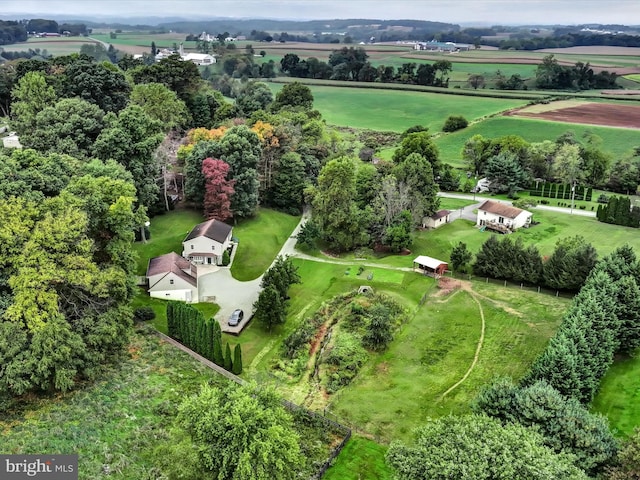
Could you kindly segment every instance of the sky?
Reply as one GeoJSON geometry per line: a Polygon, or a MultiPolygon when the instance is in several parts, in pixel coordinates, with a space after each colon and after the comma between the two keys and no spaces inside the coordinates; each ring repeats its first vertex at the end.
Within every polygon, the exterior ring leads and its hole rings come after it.
{"type": "Polygon", "coordinates": [[[494,25],[501,24],[577,24],[590,23],[613,24],[640,24],[640,0],[400,0],[282,0],[278,1],[260,0],[81,0],[0,0],[0,19],[9,15],[24,14],[43,16],[54,14],[58,17],[65,15],[90,17],[94,15],[129,17],[143,16],[204,18],[215,17],[239,17],[293,19],[327,19],[350,18],[383,19],[409,19],[438,21],[461,24],[473,23],[494,25]]]}

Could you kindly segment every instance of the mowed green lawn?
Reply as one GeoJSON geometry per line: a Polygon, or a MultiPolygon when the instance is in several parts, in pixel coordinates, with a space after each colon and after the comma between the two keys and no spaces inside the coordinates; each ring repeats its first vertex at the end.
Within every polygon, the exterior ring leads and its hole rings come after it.
{"type": "Polygon", "coordinates": [[[478,305],[467,291],[459,291],[444,297],[432,295],[415,313],[396,336],[387,351],[373,358],[361,371],[353,382],[335,395],[329,406],[330,411],[385,442],[395,439],[409,440],[413,429],[427,418],[468,412],[472,401],[484,385],[497,375],[510,376],[517,380],[525,373],[557,328],[568,301],[553,296],[522,291],[514,296],[514,291],[481,282],[473,282],[473,290],[477,293],[486,321],[484,338],[477,362],[466,380],[443,398],[444,393],[462,379],[471,366],[481,334],[482,322],[478,305]]]}
{"type": "MultiPolygon", "coordinates": [[[[314,108],[320,111],[323,117],[329,124],[376,130],[401,132],[412,126],[419,124],[429,128],[431,132],[440,132],[448,115],[462,115],[470,121],[510,109],[525,105],[526,101],[520,100],[473,97],[432,93],[375,89],[320,86],[312,85],[310,88],[314,97],[314,108]]],[[[274,91],[279,91],[283,85],[279,84],[269,84],[274,91]]]]}
{"type": "Polygon", "coordinates": [[[282,247],[300,221],[300,216],[294,216],[261,207],[255,217],[241,221],[233,228],[233,236],[237,238],[239,242],[231,271],[235,279],[243,281],[253,280],[261,275],[271,264],[282,247]]]}
{"type": "Polygon", "coordinates": [[[617,360],[604,377],[601,383],[599,391],[592,405],[592,410],[602,413],[608,417],[611,427],[616,430],[619,435],[631,435],[635,427],[640,426],[640,357],[636,356],[635,358],[621,358],[617,360]]]}
{"type": "Polygon", "coordinates": [[[323,477],[323,480],[392,480],[393,477],[391,468],[385,462],[385,456],[387,448],[363,437],[353,436],[349,441],[334,462],[333,466],[329,469],[323,477]]]}
{"type": "Polygon", "coordinates": [[[587,132],[591,132],[602,138],[602,149],[611,155],[615,160],[628,153],[635,147],[640,145],[640,130],[625,129],[545,121],[511,117],[494,117],[472,125],[455,133],[440,136],[434,140],[440,151],[440,160],[459,168],[466,168],[462,156],[462,150],[465,142],[473,136],[478,134],[488,138],[495,138],[507,135],[519,135],[529,142],[541,142],[545,140],[553,141],[567,131],[573,131],[579,139],[587,132]]]}

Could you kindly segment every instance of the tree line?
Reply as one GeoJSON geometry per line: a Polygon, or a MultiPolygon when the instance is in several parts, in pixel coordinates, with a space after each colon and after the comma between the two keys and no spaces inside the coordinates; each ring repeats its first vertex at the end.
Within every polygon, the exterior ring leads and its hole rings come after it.
{"type": "Polygon", "coordinates": [[[280,60],[280,70],[293,77],[350,81],[413,84],[417,85],[447,87],[449,80],[448,75],[452,68],[452,64],[447,60],[439,60],[431,64],[410,62],[404,64],[396,69],[392,66],[373,66],[368,60],[368,55],[362,47],[343,47],[342,49],[332,51],[327,62],[321,61],[314,57],[302,60],[296,54],[288,53],[280,60]]]}
{"type": "Polygon", "coordinates": [[[535,74],[537,88],[542,89],[564,90],[568,89],[575,90],[606,89],[617,88],[616,82],[617,78],[616,74],[604,70],[596,74],[591,67],[589,63],[578,62],[573,66],[566,66],[560,65],[553,55],[544,56],[542,63],[538,65],[535,74]]]}
{"type": "Polygon", "coordinates": [[[629,197],[623,197],[611,196],[605,205],[599,203],[598,207],[596,217],[600,222],[631,227],[636,228],[640,228],[640,207],[632,206],[629,197]]]}
{"type": "Polygon", "coordinates": [[[602,139],[589,131],[580,139],[571,131],[567,131],[556,139],[530,143],[515,134],[490,139],[476,134],[465,142],[461,155],[466,164],[467,170],[480,177],[486,177],[491,181],[490,190],[494,193],[506,193],[515,196],[519,190],[528,190],[534,179],[574,186],[578,189],[591,188],[604,188],[608,190],[623,193],[635,192],[640,181],[640,148],[630,148],[628,153],[615,160],[601,149],[602,139]]]}
{"type": "MultiPolygon", "coordinates": [[[[532,285],[542,285],[552,289],[571,291],[579,291],[597,261],[597,253],[594,247],[581,236],[568,237],[558,240],[552,254],[544,261],[537,248],[533,245],[525,246],[520,236],[515,240],[509,235],[501,237],[493,233],[484,243],[476,254],[472,267],[475,275],[507,280],[532,285]]],[[[453,249],[451,255],[452,268],[456,271],[465,270],[466,265],[471,263],[473,256],[461,241],[453,249]]]]}

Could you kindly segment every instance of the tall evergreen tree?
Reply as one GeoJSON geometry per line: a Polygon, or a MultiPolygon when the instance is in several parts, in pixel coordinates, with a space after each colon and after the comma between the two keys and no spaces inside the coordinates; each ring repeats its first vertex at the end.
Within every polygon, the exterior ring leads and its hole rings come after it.
{"type": "Polygon", "coordinates": [[[243,370],[242,359],[242,352],[240,344],[237,344],[234,349],[234,355],[232,373],[239,375],[241,374],[243,370]]]}
{"type": "Polygon", "coordinates": [[[229,343],[226,343],[224,358],[224,369],[231,372],[233,368],[233,359],[231,350],[230,345],[229,343]]]}

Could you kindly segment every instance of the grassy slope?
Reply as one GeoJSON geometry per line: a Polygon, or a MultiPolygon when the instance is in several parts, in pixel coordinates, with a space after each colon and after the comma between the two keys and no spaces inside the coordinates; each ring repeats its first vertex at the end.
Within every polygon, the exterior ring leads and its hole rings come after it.
{"type": "Polygon", "coordinates": [[[300,220],[299,216],[293,216],[273,210],[265,209],[260,209],[255,217],[240,222],[233,230],[233,236],[239,239],[238,249],[231,270],[235,279],[246,281],[254,279],[261,275],[269,266],[275,258],[277,254],[300,220]]]}
{"type": "MultiPolygon", "coordinates": [[[[436,94],[419,92],[319,86],[310,86],[314,99],[314,107],[320,111],[327,123],[336,125],[377,130],[401,132],[413,125],[420,124],[430,128],[432,132],[440,131],[445,120],[450,115],[463,115],[469,120],[477,119],[526,104],[523,100],[500,99],[436,94]]],[[[283,86],[279,84],[269,84],[275,92],[283,86]]]]}
{"type": "Polygon", "coordinates": [[[485,137],[492,138],[507,135],[519,135],[529,142],[540,142],[544,140],[554,140],[566,131],[572,130],[579,139],[587,131],[595,133],[603,139],[602,149],[617,159],[621,156],[628,153],[633,147],[640,145],[640,131],[636,130],[573,124],[509,117],[495,117],[473,125],[463,130],[450,134],[441,136],[435,140],[440,152],[440,159],[457,167],[464,168],[461,153],[465,142],[474,135],[479,134],[485,137]]]}
{"type": "Polygon", "coordinates": [[[385,464],[384,457],[387,448],[370,440],[360,437],[352,437],[335,461],[333,465],[324,475],[323,480],[363,480],[367,479],[384,480],[393,480],[392,470],[385,464]]]}
{"type": "Polygon", "coordinates": [[[592,405],[592,409],[607,416],[611,426],[621,435],[632,435],[634,427],[640,426],[640,358],[622,358],[617,360],[607,373],[601,382],[600,389],[592,405]]]}
{"type": "Polygon", "coordinates": [[[197,391],[201,383],[221,379],[183,353],[165,344],[151,334],[138,334],[133,337],[127,357],[119,367],[109,367],[99,381],[87,388],[49,398],[33,397],[22,399],[16,407],[3,416],[0,425],[3,453],[18,453],[33,454],[45,452],[77,452],[80,458],[79,478],[106,478],[105,466],[113,473],[107,477],[117,479],[148,478],[151,471],[156,479],[162,471],[162,456],[156,456],[155,452],[167,449],[180,442],[185,435],[172,429],[177,407],[188,393],[197,391]]]}
{"type": "Polygon", "coordinates": [[[447,298],[430,298],[402,329],[388,350],[367,365],[353,383],[335,396],[330,406],[331,411],[386,441],[393,439],[408,439],[413,429],[425,418],[466,412],[481,387],[497,375],[507,375],[517,379],[528,369],[531,363],[542,350],[555,330],[567,302],[551,296],[525,292],[516,295],[499,287],[478,282],[472,286],[480,295],[486,322],[485,336],[478,362],[465,382],[443,399],[442,394],[464,376],[471,364],[480,335],[481,323],[478,306],[467,292],[458,292],[447,298]]]}

